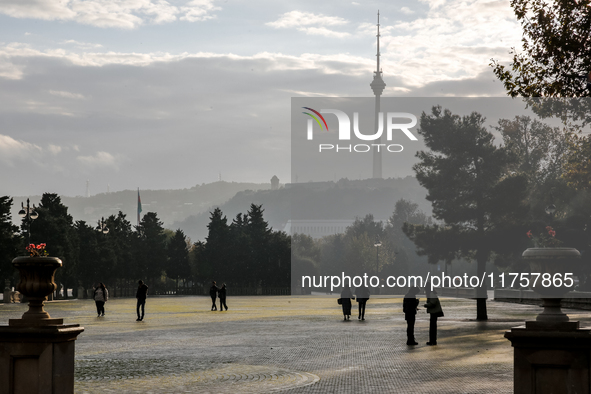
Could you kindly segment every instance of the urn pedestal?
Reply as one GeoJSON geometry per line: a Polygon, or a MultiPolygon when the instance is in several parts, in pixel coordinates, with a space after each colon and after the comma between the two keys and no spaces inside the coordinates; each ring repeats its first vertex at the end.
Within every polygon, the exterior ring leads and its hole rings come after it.
{"type": "Polygon", "coordinates": [[[77,324],[63,324],[63,319],[52,318],[44,309],[44,302],[48,294],[55,290],[54,273],[62,264],[60,259],[49,257],[19,257],[13,260],[13,266],[19,270],[20,281],[16,289],[29,299],[29,308],[20,319],[9,319],[9,326],[0,326],[0,394],[33,393],[69,394],[74,392],[74,373],[75,339],[85,329],[77,324]]]}
{"type": "MultiPolygon", "coordinates": [[[[543,310],[534,321],[527,321],[525,326],[515,327],[505,333],[505,337],[510,340],[514,349],[514,392],[526,394],[576,393],[581,394],[591,394],[591,329],[579,328],[579,322],[573,322],[561,311],[560,302],[563,296],[571,289],[564,286],[543,286],[539,281],[533,290],[540,295],[543,301],[543,310]]],[[[523,258],[529,261],[532,273],[548,274],[571,273],[574,264],[581,254],[574,248],[530,248],[523,253],[523,258]]]]}

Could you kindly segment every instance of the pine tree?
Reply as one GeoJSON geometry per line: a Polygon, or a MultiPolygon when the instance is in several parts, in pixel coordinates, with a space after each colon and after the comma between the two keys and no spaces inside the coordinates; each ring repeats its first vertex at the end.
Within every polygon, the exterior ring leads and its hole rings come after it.
{"type": "MultiPolygon", "coordinates": [[[[420,254],[427,254],[431,263],[441,260],[447,261],[459,257],[476,260],[479,278],[485,273],[485,265],[498,242],[491,242],[491,236],[503,233],[495,231],[497,227],[504,228],[508,217],[523,214],[521,202],[525,197],[527,183],[524,177],[506,177],[504,172],[510,160],[505,150],[493,145],[494,136],[483,127],[485,119],[477,113],[462,117],[453,114],[448,110],[442,111],[440,107],[434,107],[431,115],[422,114],[420,133],[430,151],[421,151],[416,154],[421,161],[413,167],[418,180],[428,191],[427,199],[432,203],[434,218],[444,221],[444,225],[404,225],[404,231],[415,243],[420,254]]],[[[477,289],[477,320],[484,320],[488,318],[486,306],[486,285],[477,289]]]]}

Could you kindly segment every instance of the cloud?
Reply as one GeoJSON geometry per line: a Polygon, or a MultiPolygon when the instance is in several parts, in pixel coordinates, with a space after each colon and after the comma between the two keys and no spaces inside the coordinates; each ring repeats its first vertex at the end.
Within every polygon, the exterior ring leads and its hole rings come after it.
{"type": "Polygon", "coordinates": [[[100,45],[102,44],[90,43],[81,42],[71,39],[70,40],[62,41],[62,44],[70,44],[82,49],[100,48],[104,46],[100,45]]]}
{"type": "MultiPolygon", "coordinates": [[[[5,64],[6,69],[12,72],[0,76],[9,79],[21,79],[26,73],[26,67],[33,68],[29,60],[35,58],[48,60],[53,59],[84,67],[99,67],[113,65],[123,65],[141,67],[149,66],[155,63],[168,63],[181,61],[185,59],[226,59],[233,62],[243,62],[247,61],[262,62],[257,67],[267,71],[278,70],[316,70],[328,74],[360,75],[368,73],[373,66],[373,59],[347,54],[340,54],[326,55],[305,53],[298,56],[267,52],[262,52],[247,56],[231,54],[224,54],[208,52],[174,54],[166,53],[85,52],[80,53],[61,49],[42,51],[21,43],[12,43],[4,47],[0,46],[0,65],[5,64]]],[[[52,89],[48,92],[55,96],[76,99],[84,99],[84,95],[63,90],[52,89]]]]}
{"type": "Polygon", "coordinates": [[[350,33],[346,32],[339,32],[328,29],[326,26],[341,26],[349,23],[348,21],[342,18],[333,16],[327,16],[320,14],[316,14],[298,11],[285,12],[277,21],[265,23],[266,25],[277,29],[289,28],[293,28],[311,35],[320,35],[328,37],[333,37],[342,38],[350,36],[350,33]]]}
{"type": "Polygon", "coordinates": [[[192,0],[183,7],[181,7],[181,11],[185,14],[179,20],[187,21],[191,22],[202,21],[215,18],[215,15],[212,15],[212,12],[217,11],[222,9],[214,5],[214,1],[210,0],[192,0]]]}
{"type": "Polygon", "coordinates": [[[61,91],[49,90],[49,93],[52,95],[65,98],[74,99],[83,99],[85,98],[82,94],[73,93],[65,91],[61,91]]]}
{"type": "Polygon", "coordinates": [[[221,8],[214,6],[214,0],[192,0],[184,3],[184,5],[176,6],[165,0],[134,0],[122,1],[100,0],[3,0],[0,4],[0,13],[16,18],[26,18],[48,20],[67,20],[103,28],[134,29],[145,23],[159,24],[173,22],[179,19],[190,22],[201,21],[214,18],[213,12],[221,8]]]}
{"type": "Polygon", "coordinates": [[[77,161],[86,166],[92,168],[109,168],[117,170],[119,167],[119,161],[116,157],[109,153],[103,151],[99,151],[93,156],[77,156],[77,161]]]}
{"type": "Polygon", "coordinates": [[[408,7],[402,7],[400,10],[403,14],[410,15],[416,13],[408,7]]]}
{"type": "Polygon", "coordinates": [[[38,155],[42,153],[42,148],[36,145],[21,140],[17,140],[9,136],[0,134],[0,160],[11,167],[15,161],[26,161],[29,157],[38,155]]]}
{"type": "Polygon", "coordinates": [[[49,144],[48,147],[49,152],[53,155],[57,155],[58,154],[62,151],[62,147],[53,144],[49,144]]]}
{"type": "MultiPolygon", "coordinates": [[[[428,5],[428,12],[410,20],[398,21],[389,25],[383,23],[381,27],[382,61],[386,84],[392,87],[388,82],[388,76],[401,76],[406,87],[418,88],[437,81],[459,81],[477,77],[484,72],[492,73],[489,65],[491,57],[503,61],[509,59],[508,51],[512,47],[520,47],[521,29],[507,0],[420,0],[428,5]]],[[[375,26],[363,23],[358,29],[366,35],[375,34],[375,26]]]]}

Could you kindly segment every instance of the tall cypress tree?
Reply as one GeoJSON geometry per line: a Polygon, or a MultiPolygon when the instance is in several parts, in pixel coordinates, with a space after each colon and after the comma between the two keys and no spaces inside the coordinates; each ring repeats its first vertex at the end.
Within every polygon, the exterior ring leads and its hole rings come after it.
{"type": "Polygon", "coordinates": [[[168,260],[166,268],[166,273],[168,277],[176,281],[177,292],[178,290],[178,280],[181,278],[186,280],[190,275],[189,256],[186,237],[183,231],[178,228],[170,240],[167,248],[168,260]]]}
{"type": "Polygon", "coordinates": [[[227,219],[219,208],[215,208],[210,217],[210,222],[208,225],[208,235],[206,239],[205,262],[204,273],[208,281],[216,280],[217,281],[223,280],[222,276],[226,275],[228,264],[228,251],[231,247],[229,233],[229,227],[227,223],[227,219]]]}
{"type": "Polygon", "coordinates": [[[257,205],[253,203],[247,213],[248,221],[246,227],[246,232],[248,239],[249,250],[248,265],[249,280],[256,288],[261,284],[268,284],[271,274],[269,265],[270,265],[268,248],[270,239],[271,230],[263,217],[264,210],[261,205],[257,205]]]}
{"type": "Polygon", "coordinates": [[[164,232],[163,223],[160,221],[155,212],[148,212],[142,218],[140,222],[140,244],[141,249],[138,254],[141,258],[139,266],[140,272],[157,288],[159,280],[165,268],[167,259],[166,248],[166,236],[164,232]]]}

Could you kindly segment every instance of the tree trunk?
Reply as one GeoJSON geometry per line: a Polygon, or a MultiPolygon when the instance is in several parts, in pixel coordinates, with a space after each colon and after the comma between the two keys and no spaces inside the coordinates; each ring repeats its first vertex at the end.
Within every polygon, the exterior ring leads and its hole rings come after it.
{"type": "MultiPolygon", "coordinates": [[[[487,288],[486,277],[481,286],[477,288],[477,320],[488,320],[486,300],[487,300],[487,288]]],[[[485,272],[487,259],[486,256],[479,255],[477,259],[477,268],[478,276],[481,280],[485,272]]]]}

